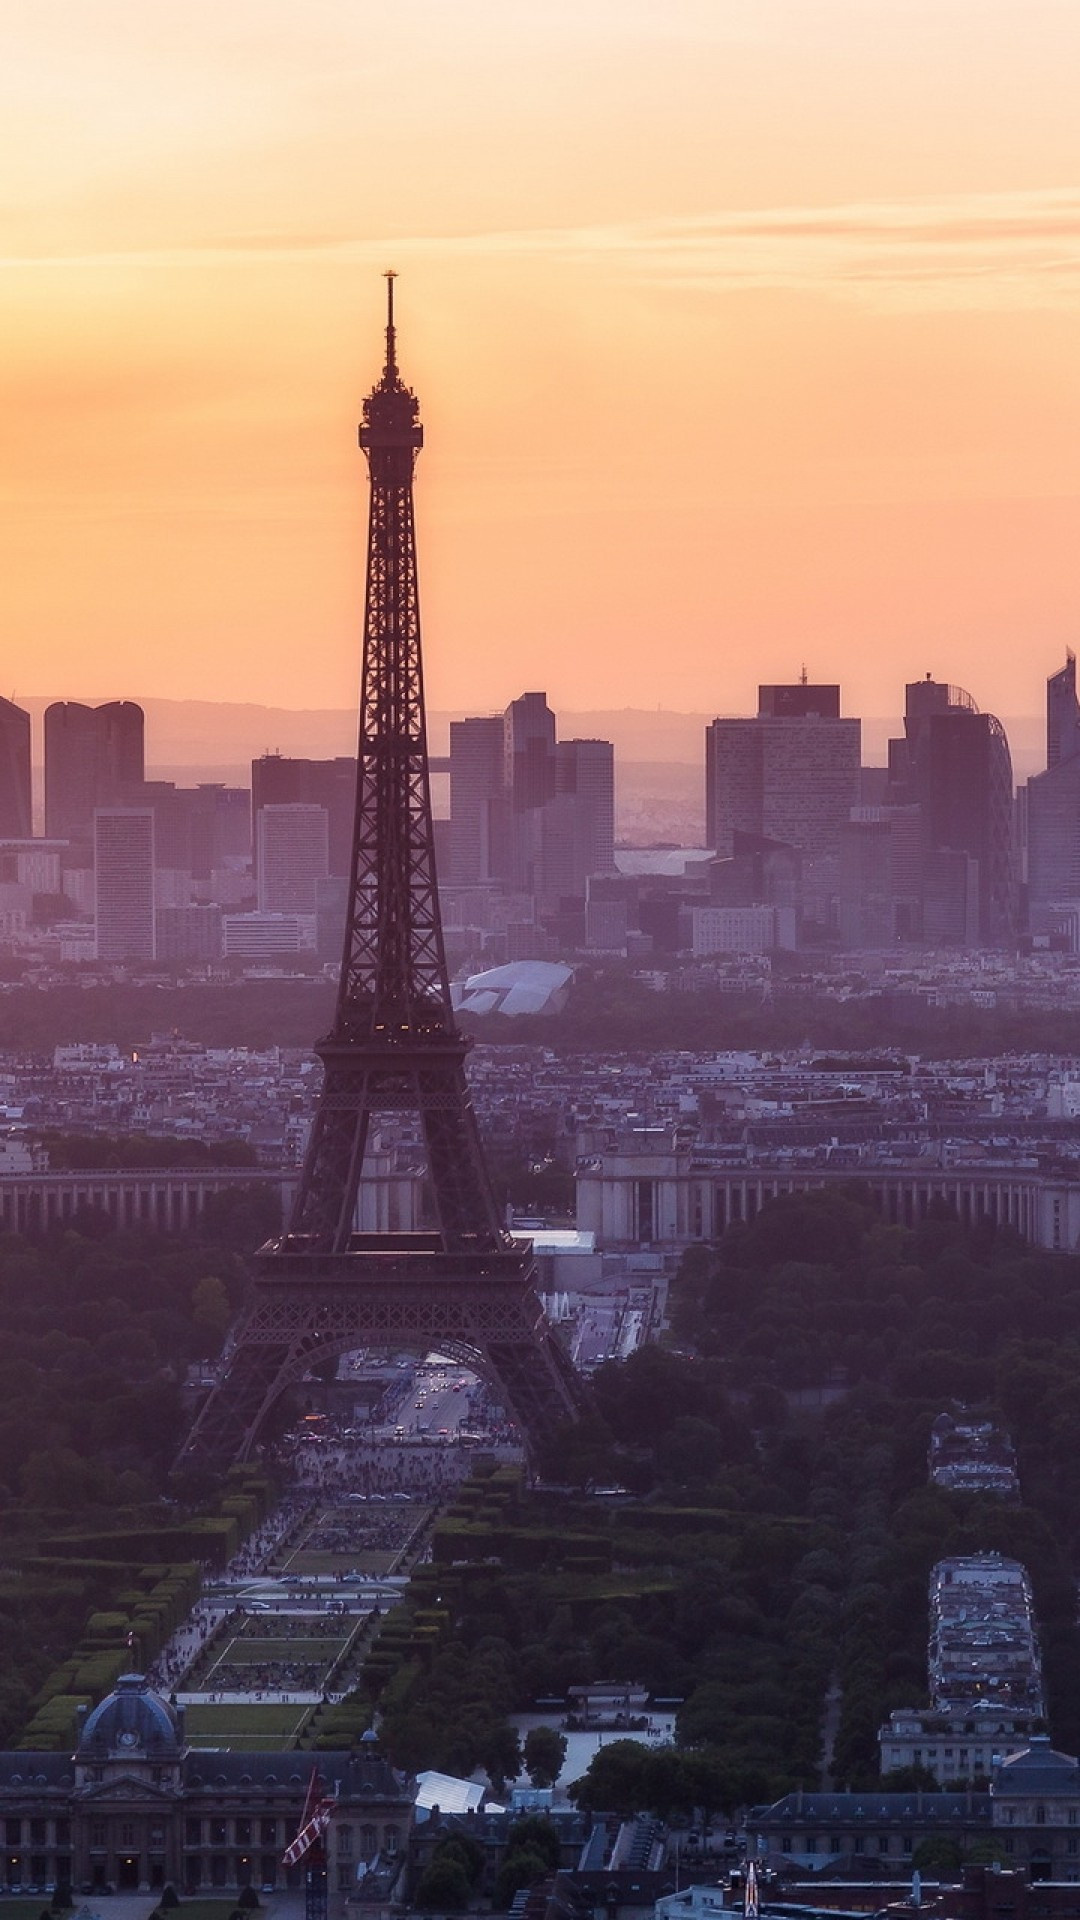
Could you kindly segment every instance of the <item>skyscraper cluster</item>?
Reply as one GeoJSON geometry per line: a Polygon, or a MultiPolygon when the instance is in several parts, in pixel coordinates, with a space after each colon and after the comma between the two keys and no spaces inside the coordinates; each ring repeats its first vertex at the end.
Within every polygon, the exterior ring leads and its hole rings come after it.
{"type": "Polygon", "coordinates": [[[904,733],[890,742],[887,768],[861,768],[860,721],[841,718],[839,687],[798,684],[760,688],[758,715],[751,719],[717,719],[706,732],[707,840],[720,858],[711,879],[714,895],[741,888],[740,903],[747,904],[745,863],[750,854],[769,862],[757,884],[761,906],[793,906],[801,939],[856,948],[891,948],[902,942],[933,947],[1008,947],[1018,935],[1019,869],[1010,753],[1002,723],[979,710],[968,694],[927,677],[906,688],[904,733]]]}
{"type": "Polygon", "coordinates": [[[770,842],[793,849],[800,865],[801,912],[825,929],[839,885],[839,857],[843,830],[860,796],[861,722],[840,715],[840,687],[802,683],[760,686],[757,717],[714,720],[706,734],[706,839],[720,856],[732,859],[752,842],[770,842]]]}
{"type": "Polygon", "coordinates": [[[540,957],[570,940],[583,945],[585,906],[593,880],[614,871],[615,814],[614,749],[610,741],[594,739],[558,740],[555,717],[543,692],[528,692],[511,702],[502,715],[467,718],[450,724],[450,806],[448,880],[442,889],[450,946],[480,947],[491,957],[540,957]]]}
{"type": "MultiPolygon", "coordinates": [[[[301,956],[334,963],[342,952],[352,852],[356,763],[349,755],[322,760],[267,753],[252,761],[250,789],[210,783],[189,787],[146,777],[145,718],[136,702],[55,702],[44,712],[44,838],[34,838],[30,715],[10,701],[0,703],[0,938],[110,965],[210,963],[223,958],[251,962],[301,956]]],[[[449,763],[453,819],[436,821],[439,869],[459,946],[470,955],[538,954],[582,939],[588,882],[614,868],[614,753],[606,740],[557,740],[555,720],[543,694],[528,693],[499,715],[454,723],[449,763]]]]}
{"type": "MultiPolygon", "coordinates": [[[[452,721],[448,758],[431,764],[449,777],[450,817],[433,823],[446,941],[452,964],[467,967],[517,959],[570,957],[583,950],[629,956],[763,954],[785,948],[885,951],[906,948],[1007,951],[1018,942],[1080,951],[1080,708],[1074,655],[1047,682],[1046,767],[1016,791],[1004,727],[962,690],[927,676],[906,685],[903,727],[889,743],[886,766],[863,766],[861,720],[843,713],[840,686],[807,681],[760,686],[756,714],[714,719],[705,730],[705,849],[616,848],[614,746],[604,739],[562,739],[544,692],[524,692],[502,712],[452,721]]],[[[44,837],[35,837],[30,715],[13,702],[0,699],[0,941],[115,965],[277,961],[286,956],[333,964],[343,945],[351,857],[356,760],[263,754],[252,762],[249,787],[146,779],[145,715],[135,702],[56,702],[44,712],[44,837]]]]}
{"type": "MultiPolygon", "coordinates": [[[[315,950],[328,885],[343,896],[349,853],[355,763],[348,758],[324,763],[265,756],[253,764],[252,790],[209,782],[187,788],[145,777],[145,714],[135,702],[55,702],[44,712],[44,838],[34,838],[30,715],[7,700],[0,703],[0,932],[30,946],[50,938],[64,959],[94,959],[114,965],[211,963],[229,951],[256,958],[315,950]]],[[[339,948],[343,907],[331,921],[331,958],[339,948]]]]}

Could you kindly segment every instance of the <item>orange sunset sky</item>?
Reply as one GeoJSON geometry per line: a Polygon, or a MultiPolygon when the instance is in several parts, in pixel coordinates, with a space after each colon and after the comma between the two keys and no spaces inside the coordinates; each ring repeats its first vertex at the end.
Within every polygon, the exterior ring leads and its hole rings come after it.
{"type": "Polygon", "coordinates": [[[417,476],[428,700],[439,708],[490,708],[527,687],[547,687],[554,704],[750,711],[758,678],[840,678],[848,713],[896,713],[905,681],[930,669],[1006,716],[1040,711],[1044,678],[1080,638],[1080,5],[1077,0],[307,0],[0,0],[3,286],[0,620],[4,693],[242,698],[290,706],[349,706],[357,690],[366,473],[354,440],[359,401],[380,368],[384,266],[396,267],[402,367],[420,393],[427,437],[417,476]]]}

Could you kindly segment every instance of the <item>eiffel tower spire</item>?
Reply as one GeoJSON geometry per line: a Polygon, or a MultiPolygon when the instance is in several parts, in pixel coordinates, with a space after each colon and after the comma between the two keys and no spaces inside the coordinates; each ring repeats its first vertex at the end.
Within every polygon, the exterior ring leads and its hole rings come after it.
{"type": "Polygon", "coordinates": [[[388,276],[386,355],[382,376],[364,402],[359,438],[370,472],[370,507],[355,821],[344,954],[333,1024],[316,1049],[324,1068],[322,1090],[299,1183],[284,1234],[258,1256],[253,1306],[236,1332],[223,1373],[193,1428],[187,1451],[234,1455],[249,1452],[275,1399],[315,1359],[362,1345],[438,1346],[488,1375],[530,1442],[539,1443],[582,1409],[582,1388],[539,1304],[530,1247],[504,1231],[490,1185],[465,1072],[466,1044],[453,1017],[438,902],[426,740],[412,481],[423,438],[418,401],[398,369],[392,274],[388,276]],[[363,1235],[356,1231],[358,1189],[374,1116],[413,1113],[425,1142],[435,1230],[417,1235],[363,1235]]]}

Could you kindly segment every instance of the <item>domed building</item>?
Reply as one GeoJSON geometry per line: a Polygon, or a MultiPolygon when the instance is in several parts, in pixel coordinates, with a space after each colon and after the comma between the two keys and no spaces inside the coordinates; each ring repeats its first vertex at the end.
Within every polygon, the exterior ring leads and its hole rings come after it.
{"type": "Polygon", "coordinates": [[[152,1756],[158,1767],[166,1760],[179,1761],[183,1750],[183,1711],[152,1690],[139,1674],[120,1675],[114,1692],[105,1697],[94,1709],[81,1711],[77,1751],[77,1758],[89,1767],[118,1757],[129,1763],[152,1756]]]}
{"type": "Polygon", "coordinates": [[[404,1867],[414,1811],[415,1781],[390,1767],[372,1736],[351,1751],[309,1754],[296,1750],[254,1753],[191,1747],[186,1743],[183,1710],[152,1689],[142,1675],[129,1674],[92,1710],[82,1712],[75,1753],[0,1752],[0,1816],[5,1839],[2,1880],[8,1891],[45,1892],[60,1885],[90,1892],[155,1890],[171,1883],[181,1892],[229,1895],[251,1885],[264,1890],[303,1883],[303,1865],[283,1866],[283,1855],[301,1827],[315,1765],[322,1797],[333,1803],[325,1838],[330,1912],[344,1913],[347,1901],[390,1901],[404,1867]]]}

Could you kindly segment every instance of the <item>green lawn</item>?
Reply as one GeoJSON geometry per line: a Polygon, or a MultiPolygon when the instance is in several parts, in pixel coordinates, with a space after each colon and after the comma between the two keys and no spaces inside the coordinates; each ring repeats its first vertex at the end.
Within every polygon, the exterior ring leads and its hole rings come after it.
{"type": "MultiPolygon", "coordinates": [[[[296,1744],[293,1740],[271,1735],[237,1734],[227,1730],[219,1734],[192,1737],[188,1743],[193,1752],[204,1750],[211,1752],[223,1750],[239,1753],[256,1753],[291,1751],[296,1744]]],[[[106,1916],[99,1916],[99,1920],[106,1920],[106,1916]]],[[[298,1753],[298,1758],[303,1759],[303,1754],[298,1753]]]]}
{"type": "Polygon", "coordinates": [[[281,1563],[280,1571],[309,1576],[356,1572],[378,1577],[391,1571],[404,1550],[404,1545],[391,1551],[367,1550],[363,1548],[337,1553],[298,1548],[281,1563]]]}
{"type": "Polygon", "coordinates": [[[271,1747],[287,1744],[299,1733],[312,1710],[307,1706],[266,1703],[234,1704],[190,1704],[185,1711],[185,1726],[188,1737],[194,1744],[227,1746],[245,1744],[252,1738],[271,1747]]]}
{"type": "Polygon", "coordinates": [[[259,1638],[240,1635],[229,1641],[218,1657],[218,1661],[240,1664],[261,1666],[273,1662],[301,1661],[308,1662],[321,1661],[328,1666],[334,1661],[346,1646],[349,1634],[333,1638],[259,1638]]]}

